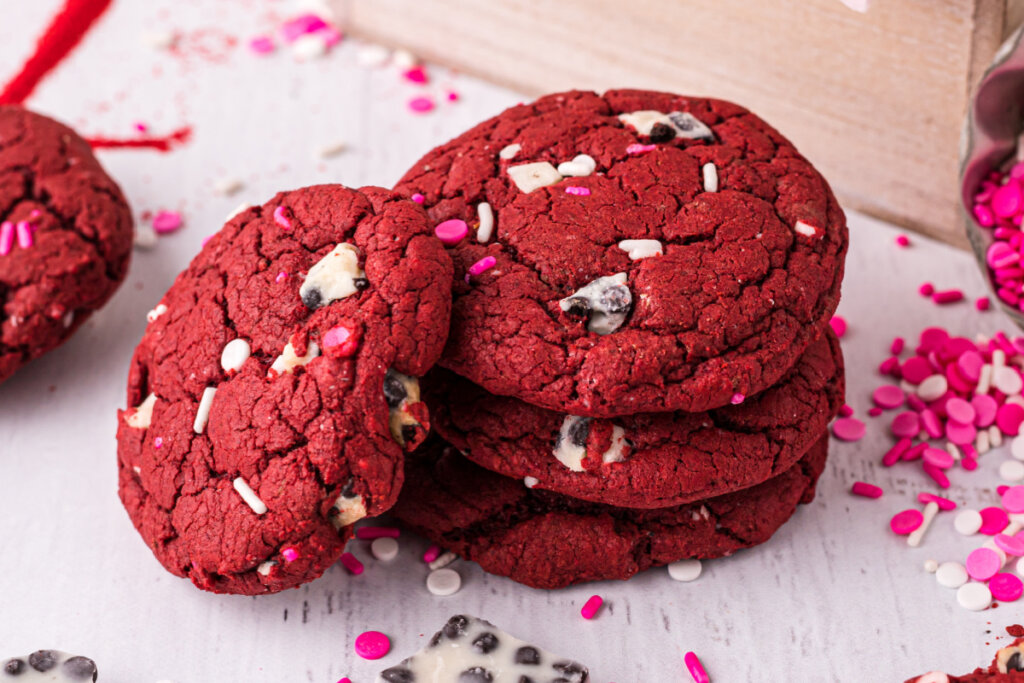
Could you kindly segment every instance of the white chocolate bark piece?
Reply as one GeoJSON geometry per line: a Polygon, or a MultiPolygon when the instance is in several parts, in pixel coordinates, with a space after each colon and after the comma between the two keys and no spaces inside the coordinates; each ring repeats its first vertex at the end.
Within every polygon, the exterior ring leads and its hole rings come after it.
{"type": "Polygon", "coordinates": [[[627,286],[627,272],[599,278],[576,291],[573,295],[560,301],[560,308],[574,317],[588,317],[587,329],[591,332],[601,335],[611,334],[621,326],[631,310],[632,296],[627,286]]]}
{"type": "Polygon", "coordinates": [[[128,426],[134,428],[145,429],[149,427],[151,422],[154,407],[157,400],[157,395],[150,393],[143,401],[140,405],[135,408],[133,412],[126,417],[126,422],[128,426]]]}
{"type": "Polygon", "coordinates": [[[313,310],[349,296],[366,287],[367,283],[364,272],[359,265],[359,253],[355,246],[347,243],[337,244],[334,249],[317,262],[308,272],[299,291],[301,299],[306,306],[313,310]]]}
{"type": "Polygon", "coordinates": [[[555,184],[564,178],[550,162],[535,162],[509,167],[507,171],[509,176],[521,192],[528,193],[540,188],[555,184]]]}
{"type": "Polygon", "coordinates": [[[662,244],[659,240],[649,239],[627,239],[619,242],[618,247],[626,252],[631,260],[638,260],[664,254],[662,244]]]}
{"type": "Polygon", "coordinates": [[[664,113],[653,110],[643,110],[618,115],[621,122],[631,127],[640,135],[653,137],[653,141],[665,142],[678,137],[689,139],[710,140],[715,139],[713,133],[709,127],[691,114],[686,112],[677,112],[664,113]]]}
{"type": "Polygon", "coordinates": [[[39,650],[27,656],[7,659],[0,670],[0,681],[16,681],[20,683],[80,683],[97,680],[98,672],[95,663],[87,657],[75,656],[55,650],[39,650]]]}
{"type": "Polygon", "coordinates": [[[488,622],[471,616],[457,615],[452,617],[423,650],[380,673],[376,683],[520,683],[527,680],[536,683],[587,683],[590,679],[588,669],[579,663],[559,657],[501,631],[488,622]]]}
{"type": "MultiPolygon", "coordinates": [[[[585,471],[582,462],[586,456],[586,444],[592,419],[568,414],[564,419],[557,437],[553,453],[556,459],[572,471],[577,472],[585,471]]],[[[615,424],[612,429],[611,446],[602,455],[602,463],[623,462],[626,442],[624,429],[615,424]]]]}

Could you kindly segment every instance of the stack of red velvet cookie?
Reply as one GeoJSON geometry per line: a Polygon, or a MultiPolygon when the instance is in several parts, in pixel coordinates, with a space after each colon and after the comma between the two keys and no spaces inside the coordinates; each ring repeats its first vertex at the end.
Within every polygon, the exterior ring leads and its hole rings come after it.
{"type": "Polygon", "coordinates": [[[844,216],[822,176],[778,132],[741,107],[726,102],[636,91],[612,91],[602,95],[573,91],[512,108],[426,155],[402,178],[397,189],[423,204],[456,265],[451,334],[441,361],[423,383],[434,426],[442,438],[410,458],[396,516],[425,536],[496,573],[536,587],[556,587],[587,580],[628,577],[641,569],[685,559],[721,556],[764,541],[804,502],[810,501],[827,452],[826,425],[842,404],[844,385],[840,347],[827,325],[838,301],[847,241],[844,216]]]}

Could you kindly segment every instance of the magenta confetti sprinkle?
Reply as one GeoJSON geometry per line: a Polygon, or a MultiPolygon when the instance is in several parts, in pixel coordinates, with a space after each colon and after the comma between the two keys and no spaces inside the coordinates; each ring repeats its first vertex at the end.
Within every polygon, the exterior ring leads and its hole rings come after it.
{"type": "Polygon", "coordinates": [[[920,527],[923,522],[923,515],[921,511],[916,509],[907,509],[895,514],[890,521],[890,527],[893,532],[899,535],[908,535],[920,527]]]}
{"type": "Polygon", "coordinates": [[[998,573],[1002,565],[1002,560],[997,552],[989,548],[982,547],[971,552],[966,559],[965,564],[968,573],[971,578],[980,581],[986,581],[998,573]]]}
{"type": "Polygon", "coordinates": [[[1024,582],[1019,578],[1011,573],[1001,572],[993,576],[989,581],[988,586],[994,598],[1003,602],[1013,602],[1019,599],[1024,593],[1024,582]]]}
{"type": "Polygon", "coordinates": [[[657,149],[657,145],[651,144],[644,145],[644,144],[635,143],[627,146],[626,153],[630,155],[637,155],[646,153],[657,149]]]}
{"type": "Polygon", "coordinates": [[[9,254],[12,250],[15,238],[15,227],[13,223],[9,221],[0,222],[0,257],[9,254]]]}
{"type": "Polygon", "coordinates": [[[851,416],[846,418],[839,418],[834,421],[832,427],[832,431],[836,438],[845,441],[857,441],[864,437],[866,430],[866,425],[861,421],[851,416]]]}
{"type": "Polygon", "coordinates": [[[425,203],[425,198],[423,194],[417,192],[411,196],[411,200],[421,205],[425,203]]]}
{"type": "Polygon", "coordinates": [[[290,230],[292,227],[292,222],[288,211],[284,206],[280,205],[275,208],[273,214],[273,218],[276,224],[285,230],[290,230]]]}
{"type": "Polygon", "coordinates": [[[901,247],[906,247],[911,244],[910,239],[905,235],[901,234],[896,237],[896,244],[901,247]]]}
{"type": "Polygon", "coordinates": [[[249,42],[249,49],[253,52],[260,55],[265,55],[274,52],[276,46],[273,41],[269,36],[262,35],[252,38],[249,42]]]}
{"type": "Polygon", "coordinates": [[[1020,513],[1024,512],[1024,486],[1011,486],[999,493],[1002,505],[1009,513],[1020,513]]]}
{"type": "Polygon", "coordinates": [[[895,436],[905,438],[914,438],[921,432],[920,419],[917,413],[910,411],[906,411],[896,415],[891,424],[891,430],[895,436]]]}
{"type": "Polygon", "coordinates": [[[730,402],[733,405],[738,405],[742,404],[745,400],[745,395],[741,393],[737,392],[732,395],[730,402]]]}
{"type": "Polygon", "coordinates": [[[157,212],[153,219],[152,224],[153,230],[159,234],[164,234],[172,232],[180,228],[183,222],[180,212],[166,210],[162,210],[157,212]]]}
{"type": "Polygon", "coordinates": [[[884,385],[875,389],[872,395],[872,399],[876,406],[885,409],[892,409],[897,408],[903,405],[906,398],[906,394],[899,386],[891,385],[884,385]]]}
{"type": "Polygon", "coordinates": [[[298,557],[298,553],[296,549],[292,547],[287,547],[282,549],[281,553],[285,560],[289,563],[295,561],[298,557]]]}
{"type": "Polygon", "coordinates": [[[830,320],[830,326],[837,337],[842,338],[845,334],[848,328],[847,321],[842,316],[834,315],[830,320]]]}
{"type": "Polygon", "coordinates": [[[990,298],[983,296],[976,299],[975,304],[975,308],[979,311],[988,311],[990,308],[990,298]]]}
{"type": "Polygon", "coordinates": [[[1001,508],[995,507],[986,507],[980,511],[982,519],[982,524],[979,533],[991,536],[1001,533],[1009,524],[1009,519],[1006,511],[1001,508]]]}
{"type": "Polygon", "coordinates": [[[416,96],[409,100],[408,105],[407,105],[410,111],[421,114],[430,112],[435,108],[435,104],[432,98],[427,96],[416,96]]]}
{"type": "Polygon", "coordinates": [[[579,196],[588,196],[591,194],[591,190],[589,188],[580,186],[567,186],[564,191],[568,194],[579,196]]]}
{"type": "Polygon", "coordinates": [[[467,236],[469,230],[467,223],[460,219],[449,219],[437,225],[434,230],[436,236],[440,239],[443,244],[450,246],[457,244],[467,236]]]}
{"type": "Polygon", "coordinates": [[[934,286],[930,283],[925,282],[921,285],[918,290],[921,295],[925,297],[930,297],[935,291],[934,286]]]}
{"type": "Polygon", "coordinates": [[[354,645],[355,652],[364,659],[373,660],[379,659],[385,656],[390,650],[390,641],[386,635],[377,631],[367,631],[356,637],[354,645]]]}
{"type": "Polygon", "coordinates": [[[414,66],[404,71],[402,75],[407,80],[413,83],[420,84],[426,84],[428,81],[428,77],[425,70],[422,66],[414,66]]]}

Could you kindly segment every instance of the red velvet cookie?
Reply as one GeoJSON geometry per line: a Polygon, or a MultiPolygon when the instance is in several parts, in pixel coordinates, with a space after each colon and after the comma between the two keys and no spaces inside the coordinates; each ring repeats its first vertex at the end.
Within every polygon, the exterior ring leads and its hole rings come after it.
{"type": "Polygon", "coordinates": [[[411,450],[424,437],[429,425],[416,380],[438,359],[445,341],[450,311],[451,263],[420,207],[385,190],[324,185],[279,194],[261,207],[251,207],[231,219],[190,264],[150,314],[151,321],[133,357],[128,384],[127,410],[119,411],[118,442],[121,498],[140,534],[168,570],[214,592],[254,594],[283,590],[317,577],[340,556],[355,521],[390,508],[402,484],[403,447],[411,450]]]}
{"type": "Polygon", "coordinates": [[[627,579],[642,570],[683,559],[721,557],[764,542],[792,515],[798,504],[810,502],[827,455],[827,438],[822,437],[796,465],[756,487],[699,502],[658,510],[636,510],[584,502],[566,496],[525,487],[521,481],[495,474],[474,464],[436,439],[406,461],[406,484],[392,513],[410,528],[448,550],[480,564],[484,570],[536,588],[558,588],[577,583],[605,579],[627,579]]]}
{"type": "Polygon", "coordinates": [[[1010,645],[998,650],[992,664],[986,669],[978,668],[974,672],[960,676],[951,676],[939,671],[930,672],[907,680],[906,683],[1024,683],[1024,638],[1019,638],[1010,645]]]}
{"type": "Polygon", "coordinates": [[[792,366],[836,308],[848,238],[844,215],[824,179],[778,132],[740,106],[721,101],[623,89],[602,95],[570,91],[511,108],[425,155],[401,180],[396,189],[410,195],[421,194],[432,220],[453,243],[456,279],[451,336],[441,364],[496,394],[513,396],[544,407],[583,416],[602,417],[674,410],[701,411],[728,404],[735,394],[752,395],[774,384],[792,366]],[[467,223],[471,232],[459,240],[461,222],[467,223]]]}
{"type": "Polygon", "coordinates": [[[17,106],[0,107],[0,383],[12,375],[19,367],[63,343],[95,311],[111,297],[127,273],[132,243],[132,215],[118,185],[105,173],[86,142],[67,126],[17,106]]]}
{"type": "Polygon", "coordinates": [[[495,396],[448,371],[436,369],[431,372],[426,398],[437,432],[479,465],[506,476],[530,481],[535,487],[594,502],[634,508],[665,508],[754,486],[790,468],[824,432],[844,401],[843,364],[838,340],[831,330],[811,345],[779,384],[739,404],[701,413],[648,413],[612,419],[583,418],[540,408],[514,398],[495,396]]]}

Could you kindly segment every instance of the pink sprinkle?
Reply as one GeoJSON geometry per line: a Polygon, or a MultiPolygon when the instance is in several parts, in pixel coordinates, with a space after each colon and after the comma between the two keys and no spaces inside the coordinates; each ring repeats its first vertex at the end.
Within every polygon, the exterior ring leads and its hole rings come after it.
{"type": "Polygon", "coordinates": [[[881,416],[884,412],[882,408],[877,407],[873,407],[868,410],[868,415],[873,418],[881,416]]]}
{"type": "Polygon", "coordinates": [[[157,212],[152,221],[152,226],[155,232],[159,234],[164,234],[172,232],[180,228],[183,222],[180,212],[174,211],[162,210],[157,212]]]}
{"type": "Polygon", "coordinates": [[[961,398],[957,397],[951,397],[945,404],[945,410],[948,418],[954,422],[963,425],[972,425],[976,417],[976,411],[972,404],[961,398]]]}
{"type": "Polygon", "coordinates": [[[949,511],[957,508],[957,504],[952,500],[926,492],[919,493],[917,498],[920,503],[925,504],[932,502],[936,503],[941,510],[945,511],[949,511]]]}
{"type": "Polygon", "coordinates": [[[710,683],[710,678],[705,670],[695,652],[687,652],[684,656],[684,663],[693,679],[694,683],[710,683]]]}
{"type": "Polygon", "coordinates": [[[836,315],[830,319],[830,325],[837,337],[842,338],[845,334],[847,330],[847,322],[842,316],[836,315]]]}
{"type": "Polygon", "coordinates": [[[899,386],[893,385],[884,385],[875,389],[872,395],[873,402],[879,407],[885,409],[892,409],[900,407],[905,401],[906,396],[904,392],[899,386]]]}
{"type": "Polygon", "coordinates": [[[881,375],[892,375],[898,377],[900,376],[900,368],[899,359],[894,356],[889,358],[888,358],[880,364],[878,370],[881,375]]]}
{"type": "Polygon", "coordinates": [[[934,302],[937,304],[945,304],[959,302],[964,298],[963,292],[959,290],[954,289],[935,292],[932,297],[934,302]]]}
{"type": "Polygon", "coordinates": [[[386,527],[367,526],[356,529],[356,538],[362,540],[372,540],[385,537],[390,538],[400,538],[400,529],[393,527],[386,527]]]}
{"type": "Polygon", "coordinates": [[[857,441],[864,437],[866,431],[866,427],[864,423],[852,417],[846,418],[839,418],[834,421],[832,427],[832,431],[836,438],[845,441],[857,441]]]}
{"type": "Polygon", "coordinates": [[[924,450],[923,458],[924,462],[930,465],[943,469],[950,469],[955,463],[953,456],[946,451],[939,449],[930,447],[924,450]]]}
{"type": "Polygon", "coordinates": [[[956,366],[963,377],[971,382],[976,383],[980,377],[981,369],[985,362],[980,353],[972,350],[962,354],[957,358],[956,366]]]}
{"type": "Polygon", "coordinates": [[[990,309],[990,298],[983,296],[978,298],[975,302],[975,306],[978,311],[986,311],[990,309]]]}
{"type": "Polygon", "coordinates": [[[579,196],[588,196],[591,194],[591,190],[589,188],[580,186],[567,186],[564,191],[568,194],[579,196]]]}
{"type": "Polygon", "coordinates": [[[285,560],[289,563],[295,561],[298,557],[298,553],[296,549],[292,547],[287,547],[282,549],[281,553],[285,560]]]}
{"type": "Polygon", "coordinates": [[[928,377],[933,373],[933,369],[926,359],[919,356],[914,356],[905,361],[901,367],[902,377],[913,384],[918,384],[928,377]]]}
{"type": "Polygon", "coordinates": [[[996,418],[996,423],[1005,435],[1017,435],[1024,420],[1024,408],[1016,404],[1007,403],[998,408],[996,418]]]}
{"type": "Polygon", "coordinates": [[[457,244],[468,235],[468,226],[466,222],[460,219],[449,219],[437,225],[434,230],[435,234],[443,244],[451,246],[457,244]]]}
{"type": "Polygon", "coordinates": [[[454,102],[459,100],[460,96],[456,91],[452,90],[447,90],[445,94],[448,101],[454,102]]]}
{"type": "Polygon", "coordinates": [[[1024,197],[1021,193],[1020,186],[1016,183],[1008,183],[997,188],[992,196],[991,205],[991,209],[998,217],[1005,218],[1011,217],[1019,211],[1024,203],[1024,197]]]}
{"type": "Polygon", "coordinates": [[[144,133],[148,131],[148,127],[145,123],[141,122],[135,122],[133,125],[134,129],[140,133],[144,133]]]}
{"type": "Polygon", "coordinates": [[[657,145],[651,144],[643,144],[635,143],[627,146],[626,153],[630,155],[637,155],[653,151],[657,149],[657,145]]]}
{"type": "Polygon", "coordinates": [[[964,456],[959,465],[966,471],[973,471],[977,469],[978,464],[976,459],[972,457],[964,456]]]}
{"type": "Polygon", "coordinates": [[[332,26],[327,26],[314,32],[319,36],[327,47],[332,47],[340,43],[343,38],[343,34],[339,30],[332,26]]]}
{"type": "Polygon", "coordinates": [[[421,205],[425,203],[425,198],[422,194],[417,192],[411,196],[411,200],[421,205]]]}
{"type": "Polygon", "coordinates": [[[422,66],[415,66],[408,69],[402,74],[405,79],[413,83],[421,84],[425,84],[429,81],[426,73],[422,66]]]}
{"type": "Polygon", "coordinates": [[[364,569],[363,565],[355,556],[348,552],[344,552],[341,556],[339,561],[345,568],[348,572],[354,575],[359,575],[363,573],[364,569]]]}
{"type": "Polygon", "coordinates": [[[367,631],[356,637],[354,645],[355,652],[362,658],[370,660],[377,660],[387,655],[390,650],[390,642],[387,636],[380,632],[376,631],[367,631]]]}
{"type": "Polygon", "coordinates": [[[9,254],[13,247],[15,236],[15,227],[13,223],[9,221],[0,222],[0,257],[9,254]]]}
{"type": "Polygon", "coordinates": [[[583,618],[588,620],[593,619],[599,609],[603,603],[603,599],[598,595],[594,595],[588,599],[581,609],[581,614],[583,618]]]}
{"type": "Polygon", "coordinates": [[[856,481],[851,488],[851,494],[874,499],[880,498],[883,494],[883,490],[881,487],[861,481],[856,481]]]}
{"type": "Polygon", "coordinates": [[[884,466],[889,467],[893,466],[910,448],[912,443],[909,438],[901,438],[883,457],[882,461],[884,466]]]}
{"type": "Polygon", "coordinates": [[[920,412],[921,423],[924,430],[931,438],[940,438],[944,433],[941,422],[936,414],[932,409],[926,408],[920,412]]]}
{"type": "Polygon", "coordinates": [[[730,403],[733,405],[737,405],[742,404],[745,400],[745,395],[741,393],[737,392],[731,396],[730,403]]]}
{"type": "Polygon", "coordinates": [[[930,283],[923,283],[919,288],[919,292],[922,296],[927,297],[931,296],[935,292],[934,286],[930,283]]]}
{"type": "Polygon", "coordinates": [[[896,244],[901,247],[908,247],[910,244],[910,239],[905,235],[900,234],[896,238],[896,244]]]}
{"type": "Polygon", "coordinates": [[[1010,513],[1020,513],[1024,512],[1024,486],[1013,486],[1007,488],[1000,494],[1002,506],[1010,513]]]}
{"type": "Polygon", "coordinates": [[[950,488],[950,482],[943,470],[933,465],[925,463],[922,466],[923,471],[941,488],[945,490],[950,488]]]}
{"type": "Polygon", "coordinates": [[[315,33],[323,29],[328,28],[328,24],[320,17],[311,13],[307,13],[284,22],[279,29],[282,38],[287,42],[293,42],[305,34],[315,33]]]}
{"type": "Polygon", "coordinates": [[[279,284],[288,279],[289,275],[287,272],[281,270],[275,278],[275,283],[279,284]]]}
{"type": "Polygon", "coordinates": [[[154,448],[159,449],[162,447],[163,443],[163,438],[159,436],[157,436],[154,440],[154,448]]]}
{"type": "Polygon", "coordinates": [[[851,417],[854,413],[854,409],[847,404],[845,404],[839,408],[838,415],[841,417],[851,417]]]}
{"type": "Polygon", "coordinates": [[[921,429],[920,418],[918,414],[912,411],[905,411],[894,416],[891,426],[891,430],[896,437],[910,438],[914,438],[920,433],[921,429]]]}
{"type": "Polygon", "coordinates": [[[999,406],[997,401],[992,397],[988,395],[974,395],[971,400],[971,404],[976,413],[975,420],[975,425],[980,428],[988,427],[995,422],[997,415],[999,406]]]}
{"type": "Polygon", "coordinates": [[[929,447],[928,441],[923,441],[909,449],[903,454],[902,459],[907,462],[919,460],[923,455],[924,451],[929,447]]]}
{"type": "Polygon", "coordinates": [[[441,548],[436,545],[432,545],[425,552],[422,559],[425,563],[429,563],[434,561],[439,557],[441,552],[441,548]]]}
{"type": "Polygon", "coordinates": [[[1018,557],[1024,556],[1024,541],[1016,537],[1000,533],[995,536],[993,540],[996,546],[1001,550],[1010,555],[1018,557]]]}
{"type": "Polygon", "coordinates": [[[468,270],[467,279],[470,275],[477,276],[491,268],[496,264],[496,258],[493,256],[486,256],[470,266],[468,270]]]}
{"type": "Polygon", "coordinates": [[[992,211],[986,207],[980,204],[973,207],[973,213],[978,224],[984,227],[991,227],[995,222],[995,217],[992,211]]]}
{"type": "Polygon", "coordinates": [[[271,53],[275,50],[275,45],[272,39],[268,36],[263,35],[252,38],[249,43],[249,47],[251,51],[257,54],[264,55],[271,53]]]}
{"type": "Polygon", "coordinates": [[[212,235],[212,234],[205,237],[201,240],[201,247],[205,247],[213,238],[215,235],[212,235]]]}
{"type": "Polygon", "coordinates": [[[292,222],[289,217],[287,209],[284,206],[280,205],[274,209],[273,215],[274,221],[285,230],[290,230],[292,227],[292,222]]]}
{"type": "Polygon", "coordinates": [[[988,585],[993,597],[998,600],[1004,602],[1013,602],[1019,599],[1024,592],[1024,582],[1019,578],[1013,574],[1006,572],[1001,572],[992,577],[988,585]]]}
{"type": "Polygon", "coordinates": [[[894,355],[900,354],[903,350],[905,346],[905,340],[901,337],[895,337],[892,342],[890,349],[890,353],[894,355]]]}
{"type": "Polygon", "coordinates": [[[1009,522],[1008,515],[1002,508],[994,507],[986,507],[980,511],[982,519],[982,525],[978,532],[986,535],[993,536],[1002,532],[1008,526],[1009,522]]]}
{"type": "Polygon", "coordinates": [[[344,677],[337,682],[338,683],[353,683],[350,681],[352,680],[347,677],[344,677]]]}
{"type": "Polygon", "coordinates": [[[899,535],[906,535],[911,533],[920,527],[923,522],[923,515],[921,511],[916,509],[907,509],[896,514],[891,518],[890,527],[893,532],[899,535]]]}
{"type": "Polygon", "coordinates": [[[966,559],[965,564],[968,574],[974,579],[980,581],[986,581],[998,573],[1002,565],[1002,560],[997,552],[989,548],[982,547],[976,549],[969,554],[966,559]]]}
{"type": "Polygon", "coordinates": [[[409,100],[407,107],[414,113],[426,113],[431,111],[436,107],[433,99],[427,96],[416,96],[409,100]]]}

